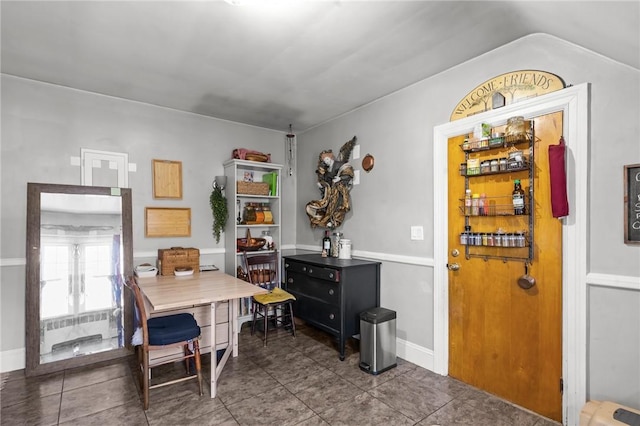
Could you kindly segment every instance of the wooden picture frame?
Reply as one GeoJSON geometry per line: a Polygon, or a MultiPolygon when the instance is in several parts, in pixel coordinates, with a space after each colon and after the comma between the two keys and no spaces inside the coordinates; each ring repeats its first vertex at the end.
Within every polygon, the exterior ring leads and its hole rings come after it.
{"type": "Polygon", "coordinates": [[[624,165],[624,240],[625,244],[640,244],[640,164],[624,165]]]}
{"type": "Polygon", "coordinates": [[[182,161],[177,161],[153,159],[152,161],[153,181],[153,195],[154,199],[182,199],[182,161]]]}
{"type": "Polygon", "coordinates": [[[191,237],[191,208],[145,207],[145,237],[191,237]]]}

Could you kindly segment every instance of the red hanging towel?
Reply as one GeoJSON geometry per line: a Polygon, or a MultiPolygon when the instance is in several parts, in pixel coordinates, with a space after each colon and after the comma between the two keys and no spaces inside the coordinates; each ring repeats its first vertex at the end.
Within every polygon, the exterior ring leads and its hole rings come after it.
{"type": "Polygon", "coordinates": [[[569,215],[569,208],[567,194],[565,159],[566,145],[563,137],[561,136],[558,145],[550,145],[548,148],[551,203],[553,217],[559,218],[569,215]]]}

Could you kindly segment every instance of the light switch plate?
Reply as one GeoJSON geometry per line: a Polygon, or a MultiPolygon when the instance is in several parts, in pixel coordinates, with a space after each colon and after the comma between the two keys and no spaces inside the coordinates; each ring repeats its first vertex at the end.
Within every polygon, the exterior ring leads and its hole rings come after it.
{"type": "Polygon", "coordinates": [[[411,240],[424,240],[424,231],[422,226],[411,226],[411,240]]]}
{"type": "Polygon", "coordinates": [[[352,157],[354,160],[360,158],[360,145],[355,145],[353,148],[352,153],[352,157]]]}

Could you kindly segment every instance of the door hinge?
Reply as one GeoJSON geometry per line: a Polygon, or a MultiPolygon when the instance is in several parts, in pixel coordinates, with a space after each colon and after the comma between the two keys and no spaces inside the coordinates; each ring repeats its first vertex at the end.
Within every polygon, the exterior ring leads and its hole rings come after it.
{"type": "Polygon", "coordinates": [[[564,388],[564,383],[563,378],[560,378],[559,382],[560,388],[560,393],[563,394],[564,388]]]}

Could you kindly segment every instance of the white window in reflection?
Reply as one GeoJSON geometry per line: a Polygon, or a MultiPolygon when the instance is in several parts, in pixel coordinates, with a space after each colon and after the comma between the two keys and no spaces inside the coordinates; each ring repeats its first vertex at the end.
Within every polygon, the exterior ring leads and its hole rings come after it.
{"type": "Polygon", "coordinates": [[[111,263],[104,262],[104,259],[109,259],[112,252],[112,244],[93,245],[86,246],[84,251],[85,301],[85,311],[110,308],[113,304],[112,287],[112,278],[111,263]]]}
{"type": "Polygon", "coordinates": [[[68,315],[73,315],[84,312],[106,309],[114,306],[114,299],[112,279],[122,271],[112,271],[118,266],[117,261],[113,262],[113,251],[119,256],[120,249],[119,244],[114,246],[110,237],[95,241],[80,243],[72,241],[42,244],[42,272],[41,291],[42,299],[45,303],[41,302],[41,318],[44,319],[68,315]],[[104,261],[111,258],[112,261],[104,261]]]}
{"type": "Polygon", "coordinates": [[[43,245],[41,263],[42,267],[41,272],[41,318],[44,319],[57,316],[66,315],[69,311],[69,298],[71,290],[70,255],[70,246],[66,245],[43,245]]]}

